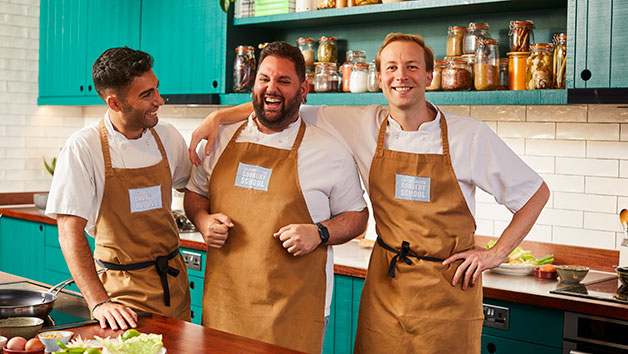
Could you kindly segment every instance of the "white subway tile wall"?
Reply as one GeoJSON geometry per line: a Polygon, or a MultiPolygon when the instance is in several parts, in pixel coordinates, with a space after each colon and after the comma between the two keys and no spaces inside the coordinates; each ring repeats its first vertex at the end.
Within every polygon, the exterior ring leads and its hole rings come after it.
{"type": "MultiPolygon", "coordinates": [[[[508,146],[545,178],[552,192],[548,204],[526,239],[532,240],[616,250],[622,237],[617,214],[623,208],[628,208],[628,109],[610,105],[510,106],[457,106],[441,106],[442,111],[469,115],[483,121],[505,141],[508,146]]],[[[101,118],[105,110],[104,106],[37,106],[37,80],[38,72],[39,0],[0,0],[0,192],[14,192],[48,190],[51,178],[44,169],[42,158],[50,159],[58,154],[64,142],[74,131],[101,118]]],[[[477,234],[497,236],[507,227],[511,214],[507,209],[496,204],[493,197],[479,190],[476,199],[477,234]]],[[[196,106],[165,106],[160,109],[160,118],[175,125],[188,142],[192,131],[204,117],[218,107],[196,106]]]]}

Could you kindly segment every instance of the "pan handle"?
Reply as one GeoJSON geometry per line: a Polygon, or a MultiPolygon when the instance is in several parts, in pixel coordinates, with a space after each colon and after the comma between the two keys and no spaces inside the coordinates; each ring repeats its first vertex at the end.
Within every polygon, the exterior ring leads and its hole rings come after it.
{"type": "MultiPolygon", "coordinates": [[[[67,286],[75,282],[74,279],[71,278],[55,285],[48,290],[48,292],[53,294],[57,296],[59,292],[65,288],[67,286]]],[[[99,269],[97,272],[98,275],[103,273],[108,269],[102,268],[104,269],[99,269]]]]}

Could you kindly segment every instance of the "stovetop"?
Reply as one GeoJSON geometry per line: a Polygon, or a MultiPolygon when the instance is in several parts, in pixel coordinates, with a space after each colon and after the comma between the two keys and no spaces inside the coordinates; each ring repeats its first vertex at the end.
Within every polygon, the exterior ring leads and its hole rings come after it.
{"type": "MultiPolygon", "coordinates": [[[[97,323],[97,321],[91,319],[89,308],[82,296],[63,290],[59,294],[55,302],[54,307],[49,316],[53,321],[48,320],[44,322],[44,329],[64,329],[97,323]]],[[[36,290],[47,291],[48,287],[27,281],[20,281],[0,284],[0,289],[15,289],[36,290]]]]}
{"type": "Polygon", "coordinates": [[[567,295],[613,302],[625,304],[628,304],[628,288],[622,285],[617,276],[613,276],[609,278],[597,279],[589,282],[576,284],[560,283],[557,286],[555,290],[549,292],[555,294],[567,295]]]}

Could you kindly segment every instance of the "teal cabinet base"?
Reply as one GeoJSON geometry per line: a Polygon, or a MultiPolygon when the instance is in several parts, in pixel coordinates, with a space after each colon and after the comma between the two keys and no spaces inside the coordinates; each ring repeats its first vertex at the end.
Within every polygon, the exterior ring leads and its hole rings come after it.
{"type": "Polygon", "coordinates": [[[563,349],[559,348],[551,347],[536,344],[519,341],[500,337],[483,334],[482,337],[482,345],[481,354],[528,354],[532,353],[537,354],[561,354],[563,349]]]}
{"type": "Polygon", "coordinates": [[[201,325],[202,317],[202,307],[200,306],[191,306],[191,322],[195,324],[201,325]]]}

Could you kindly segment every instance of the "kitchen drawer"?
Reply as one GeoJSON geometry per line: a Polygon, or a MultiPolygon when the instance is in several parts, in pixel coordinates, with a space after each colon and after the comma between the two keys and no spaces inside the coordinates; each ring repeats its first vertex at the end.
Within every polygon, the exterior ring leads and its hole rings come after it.
{"type": "MultiPolygon", "coordinates": [[[[537,354],[562,354],[562,349],[515,340],[494,336],[483,334],[482,337],[482,343],[481,354],[528,354],[532,353],[537,354]]],[[[545,327],[544,325],[539,327],[545,327]]]]}
{"type": "Polygon", "coordinates": [[[202,306],[203,290],[204,278],[200,277],[192,276],[188,274],[189,280],[190,291],[191,301],[192,306],[202,306]]]}
{"type": "MultiPolygon", "coordinates": [[[[48,269],[44,269],[44,276],[45,280],[43,282],[51,285],[55,285],[71,278],[70,272],[64,273],[48,269]]],[[[77,292],[80,292],[78,288],[75,283],[69,285],[64,288],[65,289],[77,292]]]]}
{"type": "Polygon", "coordinates": [[[202,307],[200,306],[196,306],[192,305],[191,308],[191,322],[195,324],[201,325],[202,317],[202,307]]]}

